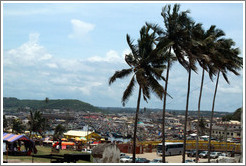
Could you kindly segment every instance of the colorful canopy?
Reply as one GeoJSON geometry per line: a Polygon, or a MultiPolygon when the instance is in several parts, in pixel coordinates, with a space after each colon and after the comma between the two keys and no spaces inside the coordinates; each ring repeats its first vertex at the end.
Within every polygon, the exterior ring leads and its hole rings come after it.
{"type": "Polygon", "coordinates": [[[33,141],[29,139],[29,138],[24,135],[18,135],[6,133],[3,133],[3,141],[12,142],[16,141],[17,140],[27,140],[33,142],[33,141]]]}

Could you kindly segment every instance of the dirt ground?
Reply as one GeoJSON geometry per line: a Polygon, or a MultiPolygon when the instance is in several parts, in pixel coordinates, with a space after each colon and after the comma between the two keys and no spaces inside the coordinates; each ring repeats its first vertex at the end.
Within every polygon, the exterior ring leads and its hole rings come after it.
{"type": "MultiPolygon", "coordinates": [[[[152,153],[136,154],[136,157],[142,157],[147,159],[151,161],[151,160],[156,159],[163,158],[155,153],[157,152],[152,152],[152,153]]],[[[182,155],[176,155],[172,156],[166,156],[166,161],[169,163],[182,163],[182,155]]],[[[199,162],[207,162],[208,159],[201,159],[200,157],[199,162]]],[[[192,160],[196,158],[194,157],[187,157],[187,156],[186,154],[186,159],[192,159],[192,160]]],[[[128,153],[125,155],[131,156],[133,155],[128,153]]]]}

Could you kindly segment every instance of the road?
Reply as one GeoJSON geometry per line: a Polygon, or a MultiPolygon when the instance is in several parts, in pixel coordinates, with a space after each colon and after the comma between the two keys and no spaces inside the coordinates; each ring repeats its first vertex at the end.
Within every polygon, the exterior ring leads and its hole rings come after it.
{"type": "MultiPolygon", "coordinates": [[[[136,157],[145,158],[146,158],[151,161],[151,160],[155,159],[159,159],[163,158],[155,153],[157,152],[152,152],[152,153],[136,154],[136,157]]],[[[176,155],[172,156],[166,156],[166,161],[169,163],[182,163],[182,155],[176,155]]],[[[205,163],[203,162],[207,162],[208,159],[201,159],[200,157],[199,162],[205,163]]],[[[196,158],[194,157],[187,157],[187,156],[186,154],[186,159],[192,159],[192,160],[196,158]]],[[[126,155],[131,156],[132,156],[132,154],[126,153],[126,155]]]]}

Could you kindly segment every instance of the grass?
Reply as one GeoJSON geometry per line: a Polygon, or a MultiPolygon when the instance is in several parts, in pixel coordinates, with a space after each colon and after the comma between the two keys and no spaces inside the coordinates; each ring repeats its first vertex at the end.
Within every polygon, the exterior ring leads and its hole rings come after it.
{"type": "MultiPolygon", "coordinates": [[[[14,160],[16,160],[15,162],[28,163],[32,163],[32,159],[34,163],[50,163],[51,160],[49,159],[41,158],[37,158],[30,156],[9,156],[3,155],[3,160],[6,161],[8,157],[8,162],[14,162],[14,160]]],[[[60,152],[58,153],[52,153],[51,151],[51,147],[40,146],[36,146],[36,147],[38,151],[36,155],[42,155],[57,154],[61,155],[66,154],[81,154],[82,152],[70,150],[60,150],[60,152]]],[[[91,162],[79,160],[78,163],[89,163],[91,162]]],[[[92,158],[91,156],[91,160],[92,162],[92,158]]]]}

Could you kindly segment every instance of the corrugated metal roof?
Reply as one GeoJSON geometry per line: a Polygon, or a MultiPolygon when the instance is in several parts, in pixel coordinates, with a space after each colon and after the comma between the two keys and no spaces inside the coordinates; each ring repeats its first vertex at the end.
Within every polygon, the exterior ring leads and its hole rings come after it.
{"type": "Polygon", "coordinates": [[[66,135],[73,136],[84,137],[92,133],[93,132],[87,131],[89,132],[85,131],[71,130],[63,134],[66,135]]]}

